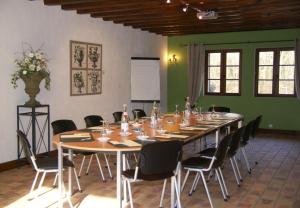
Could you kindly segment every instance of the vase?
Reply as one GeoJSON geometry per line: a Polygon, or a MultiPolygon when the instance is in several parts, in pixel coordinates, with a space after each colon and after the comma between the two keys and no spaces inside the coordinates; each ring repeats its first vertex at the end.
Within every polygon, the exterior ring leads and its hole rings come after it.
{"type": "Polygon", "coordinates": [[[25,91],[27,95],[28,93],[29,99],[24,105],[30,107],[34,107],[39,106],[41,105],[39,101],[36,100],[36,97],[40,90],[39,86],[41,81],[46,77],[46,74],[40,71],[39,72],[35,72],[25,75],[20,75],[20,78],[24,81],[25,85],[25,91]]]}

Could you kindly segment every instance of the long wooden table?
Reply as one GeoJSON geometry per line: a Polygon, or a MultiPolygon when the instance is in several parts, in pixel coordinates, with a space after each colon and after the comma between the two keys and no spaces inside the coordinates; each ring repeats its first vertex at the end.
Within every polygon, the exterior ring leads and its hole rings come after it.
{"type": "MultiPolygon", "coordinates": [[[[160,122],[167,131],[172,134],[187,135],[187,138],[157,138],[159,134],[156,129],[152,129],[148,119],[144,123],[143,127],[147,135],[160,141],[173,140],[182,140],[186,144],[201,138],[207,135],[215,132],[216,146],[219,142],[220,130],[223,127],[229,127],[234,123],[238,123],[238,127],[242,125],[243,116],[239,114],[229,113],[218,113],[213,116],[207,113],[203,116],[206,120],[200,121],[198,116],[192,115],[189,121],[190,125],[195,127],[199,125],[201,130],[194,130],[183,128],[179,125],[182,121],[182,116],[176,117],[171,114],[166,114],[160,122]],[[204,130],[204,126],[210,127],[204,130]]],[[[58,152],[58,164],[59,168],[58,185],[60,196],[59,203],[59,207],[63,208],[63,203],[67,198],[70,202],[69,198],[72,194],[72,172],[70,167],[68,171],[68,193],[66,198],[63,188],[63,159],[62,149],[68,149],[69,153],[69,159],[73,161],[73,150],[97,152],[108,152],[116,154],[117,166],[116,164],[117,171],[116,178],[117,188],[116,192],[118,207],[122,208],[122,186],[121,175],[124,165],[123,164],[122,155],[132,152],[136,152],[140,150],[141,146],[131,147],[118,147],[106,142],[101,142],[97,140],[90,142],[60,142],[60,134],[53,137],[53,144],[57,146],[58,152]]],[[[131,135],[126,137],[120,136],[120,125],[111,126],[113,133],[109,137],[111,141],[137,140],[137,134],[132,131],[132,128],[130,128],[131,135]]],[[[174,208],[175,202],[174,187],[171,187],[171,207],[174,208]]],[[[95,138],[101,137],[99,132],[91,132],[92,137],[95,138]]],[[[178,177],[179,185],[181,180],[181,168],[179,168],[178,177]]],[[[74,132],[72,133],[85,132],[88,130],[79,130],[74,132]]]]}

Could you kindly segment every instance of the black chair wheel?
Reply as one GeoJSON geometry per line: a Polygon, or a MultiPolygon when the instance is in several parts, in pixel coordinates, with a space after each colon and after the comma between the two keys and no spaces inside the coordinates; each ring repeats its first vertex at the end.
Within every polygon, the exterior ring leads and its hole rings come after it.
{"type": "Polygon", "coordinates": [[[84,190],[79,190],[80,193],[84,192],[82,191],[84,190]]]}
{"type": "Polygon", "coordinates": [[[85,173],[85,175],[88,175],[90,173],[85,173]]]}
{"type": "Polygon", "coordinates": [[[224,199],[225,202],[229,201],[227,200],[229,199],[224,199]]]}
{"type": "Polygon", "coordinates": [[[188,196],[192,196],[192,193],[189,193],[188,196]]]}
{"type": "Polygon", "coordinates": [[[103,183],[106,183],[108,181],[104,180],[103,179],[103,183]]]}
{"type": "Polygon", "coordinates": [[[256,160],[255,162],[256,166],[258,163],[256,160]]]}
{"type": "Polygon", "coordinates": [[[228,200],[230,197],[230,195],[227,195],[228,200]]]}
{"type": "Polygon", "coordinates": [[[241,182],[243,182],[243,179],[240,179],[241,182]]]}
{"type": "Polygon", "coordinates": [[[239,185],[238,183],[238,187],[241,187],[240,183],[239,185]]]}
{"type": "Polygon", "coordinates": [[[79,179],[80,179],[81,176],[76,177],[79,179]]]}

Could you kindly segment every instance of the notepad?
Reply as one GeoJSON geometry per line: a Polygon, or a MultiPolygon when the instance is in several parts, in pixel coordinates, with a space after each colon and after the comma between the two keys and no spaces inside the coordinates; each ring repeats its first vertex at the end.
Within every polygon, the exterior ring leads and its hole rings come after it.
{"type": "Polygon", "coordinates": [[[132,147],[138,147],[142,145],[138,143],[131,140],[125,140],[121,142],[122,141],[118,141],[113,140],[109,141],[109,143],[115,146],[132,147]]]}
{"type": "Polygon", "coordinates": [[[75,133],[71,134],[62,134],[61,133],[60,138],[85,138],[90,137],[90,134],[88,133],[75,133]]]}
{"type": "Polygon", "coordinates": [[[60,135],[60,141],[63,142],[90,142],[94,141],[94,140],[89,133],[75,133],[73,134],[64,134],[60,135]]]}

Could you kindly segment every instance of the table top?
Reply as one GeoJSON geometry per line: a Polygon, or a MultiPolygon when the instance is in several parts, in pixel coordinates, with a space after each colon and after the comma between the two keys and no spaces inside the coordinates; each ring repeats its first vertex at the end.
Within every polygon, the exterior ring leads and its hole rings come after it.
{"type": "MultiPolygon", "coordinates": [[[[191,115],[189,122],[189,127],[196,127],[203,128],[203,130],[188,130],[180,126],[182,122],[182,116],[174,116],[174,114],[165,114],[159,122],[159,126],[160,124],[166,130],[168,134],[175,134],[188,136],[185,138],[179,138],[175,137],[167,138],[161,138],[157,130],[150,127],[150,119],[145,119],[143,123],[144,133],[152,139],[153,138],[159,141],[178,140],[188,143],[194,140],[211,133],[224,126],[226,126],[239,121],[243,119],[243,115],[232,113],[217,113],[212,117],[210,113],[205,113],[201,115],[203,119],[199,119],[199,115],[191,115]]],[[[125,151],[123,152],[132,151],[139,151],[141,147],[140,146],[134,147],[119,146],[115,146],[107,142],[101,142],[96,139],[101,136],[100,132],[90,131],[90,133],[94,141],[74,142],[60,142],[60,136],[61,134],[53,135],[53,144],[57,145],[60,143],[61,147],[76,150],[89,151],[110,152],[125,151]]],[[[125,137],[120,135],[120,125],[110,125],[110,129],[114,131],[109,135],[110,141],[119,141],[132,140],[136,141],[138,134],[132,130],[132,124],[130,124],[129,133],[130,131],[131,135],[125,137]]],[[[79,130],[68,132],[69,133],[82,133],[90,130],[85,129],[83,130],[79,130]]]]}

